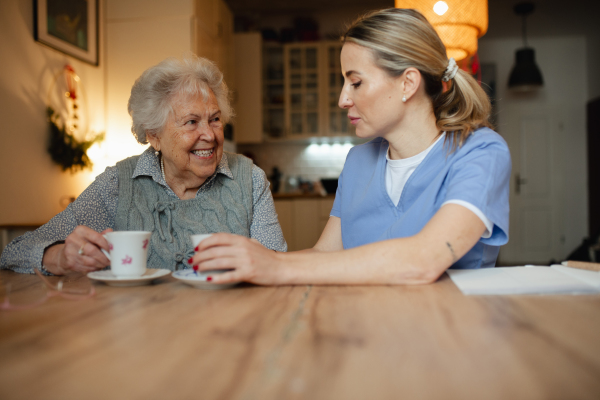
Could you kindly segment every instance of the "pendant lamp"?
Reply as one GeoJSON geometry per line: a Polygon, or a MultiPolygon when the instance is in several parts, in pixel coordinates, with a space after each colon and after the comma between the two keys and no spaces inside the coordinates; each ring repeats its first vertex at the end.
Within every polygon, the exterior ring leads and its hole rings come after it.
{"type": "Polygon", "coordinates": [[[422,13],[433,26],[446,47],[448,58],[453,57],[457,61],[467,58],[475,54],[478,48],[477,39],[481,37],[488,31],[488,0],[446,0],[442,1],[434,0],[395,0],[395,7],[415,9],[422,13]]]}
{"type": "Polygon", "coordinates": [[[524,47],[516,51],[515,57],[516,63],[511,72],[508,85],[510,89],[523,92],[535,90],[543,85],[543,79],[540,71],[535,62],[535,53],[534,49],[527,46],[526,31],[526,17],[534,11],[534,4],[530,2],[523,2],[515,5],[514,12],[523,17],[522,31],[523,37],[524,47]]]}

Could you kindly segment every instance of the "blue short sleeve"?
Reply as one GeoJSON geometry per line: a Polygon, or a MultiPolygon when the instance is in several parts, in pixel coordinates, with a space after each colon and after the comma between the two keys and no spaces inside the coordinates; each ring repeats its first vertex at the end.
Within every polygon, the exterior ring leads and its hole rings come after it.
{"type": "Polygon", "coordinates": [[[335,197],[334,203],[332,209],[330,213],[330,216],[334,216],[340,218],[341,218],[341,212],[342,190],[341,188],[342,184],[342,180],[343,170],[338,179],[338,184],[335,197]]]}
{"type": "Polygon", "coordinates": [[[511,170],[511,159],[508,147],[500,136],[490,131],[494,135],[489,135],[484,131],[476,134],[482,135],[475,140],[471,141],[458,151],[460,155],[449,169],[447,187],[444,201],[455,200],[461,200],[470,203],[479,209],[494,225],[491,237],[480,240],[486,244],[498,246],[507,243],[508,239],[509,209],[509,185],[511,170]]]}

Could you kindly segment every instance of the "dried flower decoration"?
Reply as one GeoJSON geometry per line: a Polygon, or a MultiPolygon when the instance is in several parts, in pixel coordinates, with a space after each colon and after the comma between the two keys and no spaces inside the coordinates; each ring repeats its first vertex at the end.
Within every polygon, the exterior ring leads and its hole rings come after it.
{"type": "Polygon", "coordinates": [[[61,166],[63,170],[70,170],[72,173],[86,169],[91,169],[92,163],[87,154],[87,150],[94,144],[104,139],[104,132],[98,133],[90,132],[87,115],[87,105],[85,101],[85,95],[81,81],[72,66],[66,65],[62,71],[56,75],[48,97],[48,104],[54,104],[56,108],[51,105],[47,106],[47,115],[50,127],[50,135],[48,145],[48,151],[53,161],[61,166]],[[62,73],[64,80],[58,80],[62,73]]]}

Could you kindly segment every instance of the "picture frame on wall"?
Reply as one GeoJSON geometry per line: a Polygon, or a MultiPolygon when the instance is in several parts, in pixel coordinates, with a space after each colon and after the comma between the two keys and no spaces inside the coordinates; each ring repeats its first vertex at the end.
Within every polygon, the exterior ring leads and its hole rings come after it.
{"type": "Polygon", "coordinates": [[[34,0],[34,32],[35,40],[41,43],[75,58],[96,66],[99,64],[98,19],[98,0],[34,0]]]}

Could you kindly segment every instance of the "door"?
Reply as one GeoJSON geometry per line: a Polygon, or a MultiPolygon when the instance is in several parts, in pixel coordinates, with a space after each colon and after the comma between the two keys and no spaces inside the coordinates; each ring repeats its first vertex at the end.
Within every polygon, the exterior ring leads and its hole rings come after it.
{"type": "Polygon", "coordinates": [[[508,107],[504,114],[506,122],[502,123],[500,131],[510,146],[513,165],[511,178],[509,243],[501,249],[499,264],[507,265],[538,264],[547,264],[552,260],[556,261],[560,260],[564,245],[564,238],[561,234],[563,217],[563,210],[560,190],[564,176],[560,167],[562,160],[557,144],[557,139],[564,128],[564,124],[560,109],[549,107],[544,108],[521,106],[508,107]]]}

